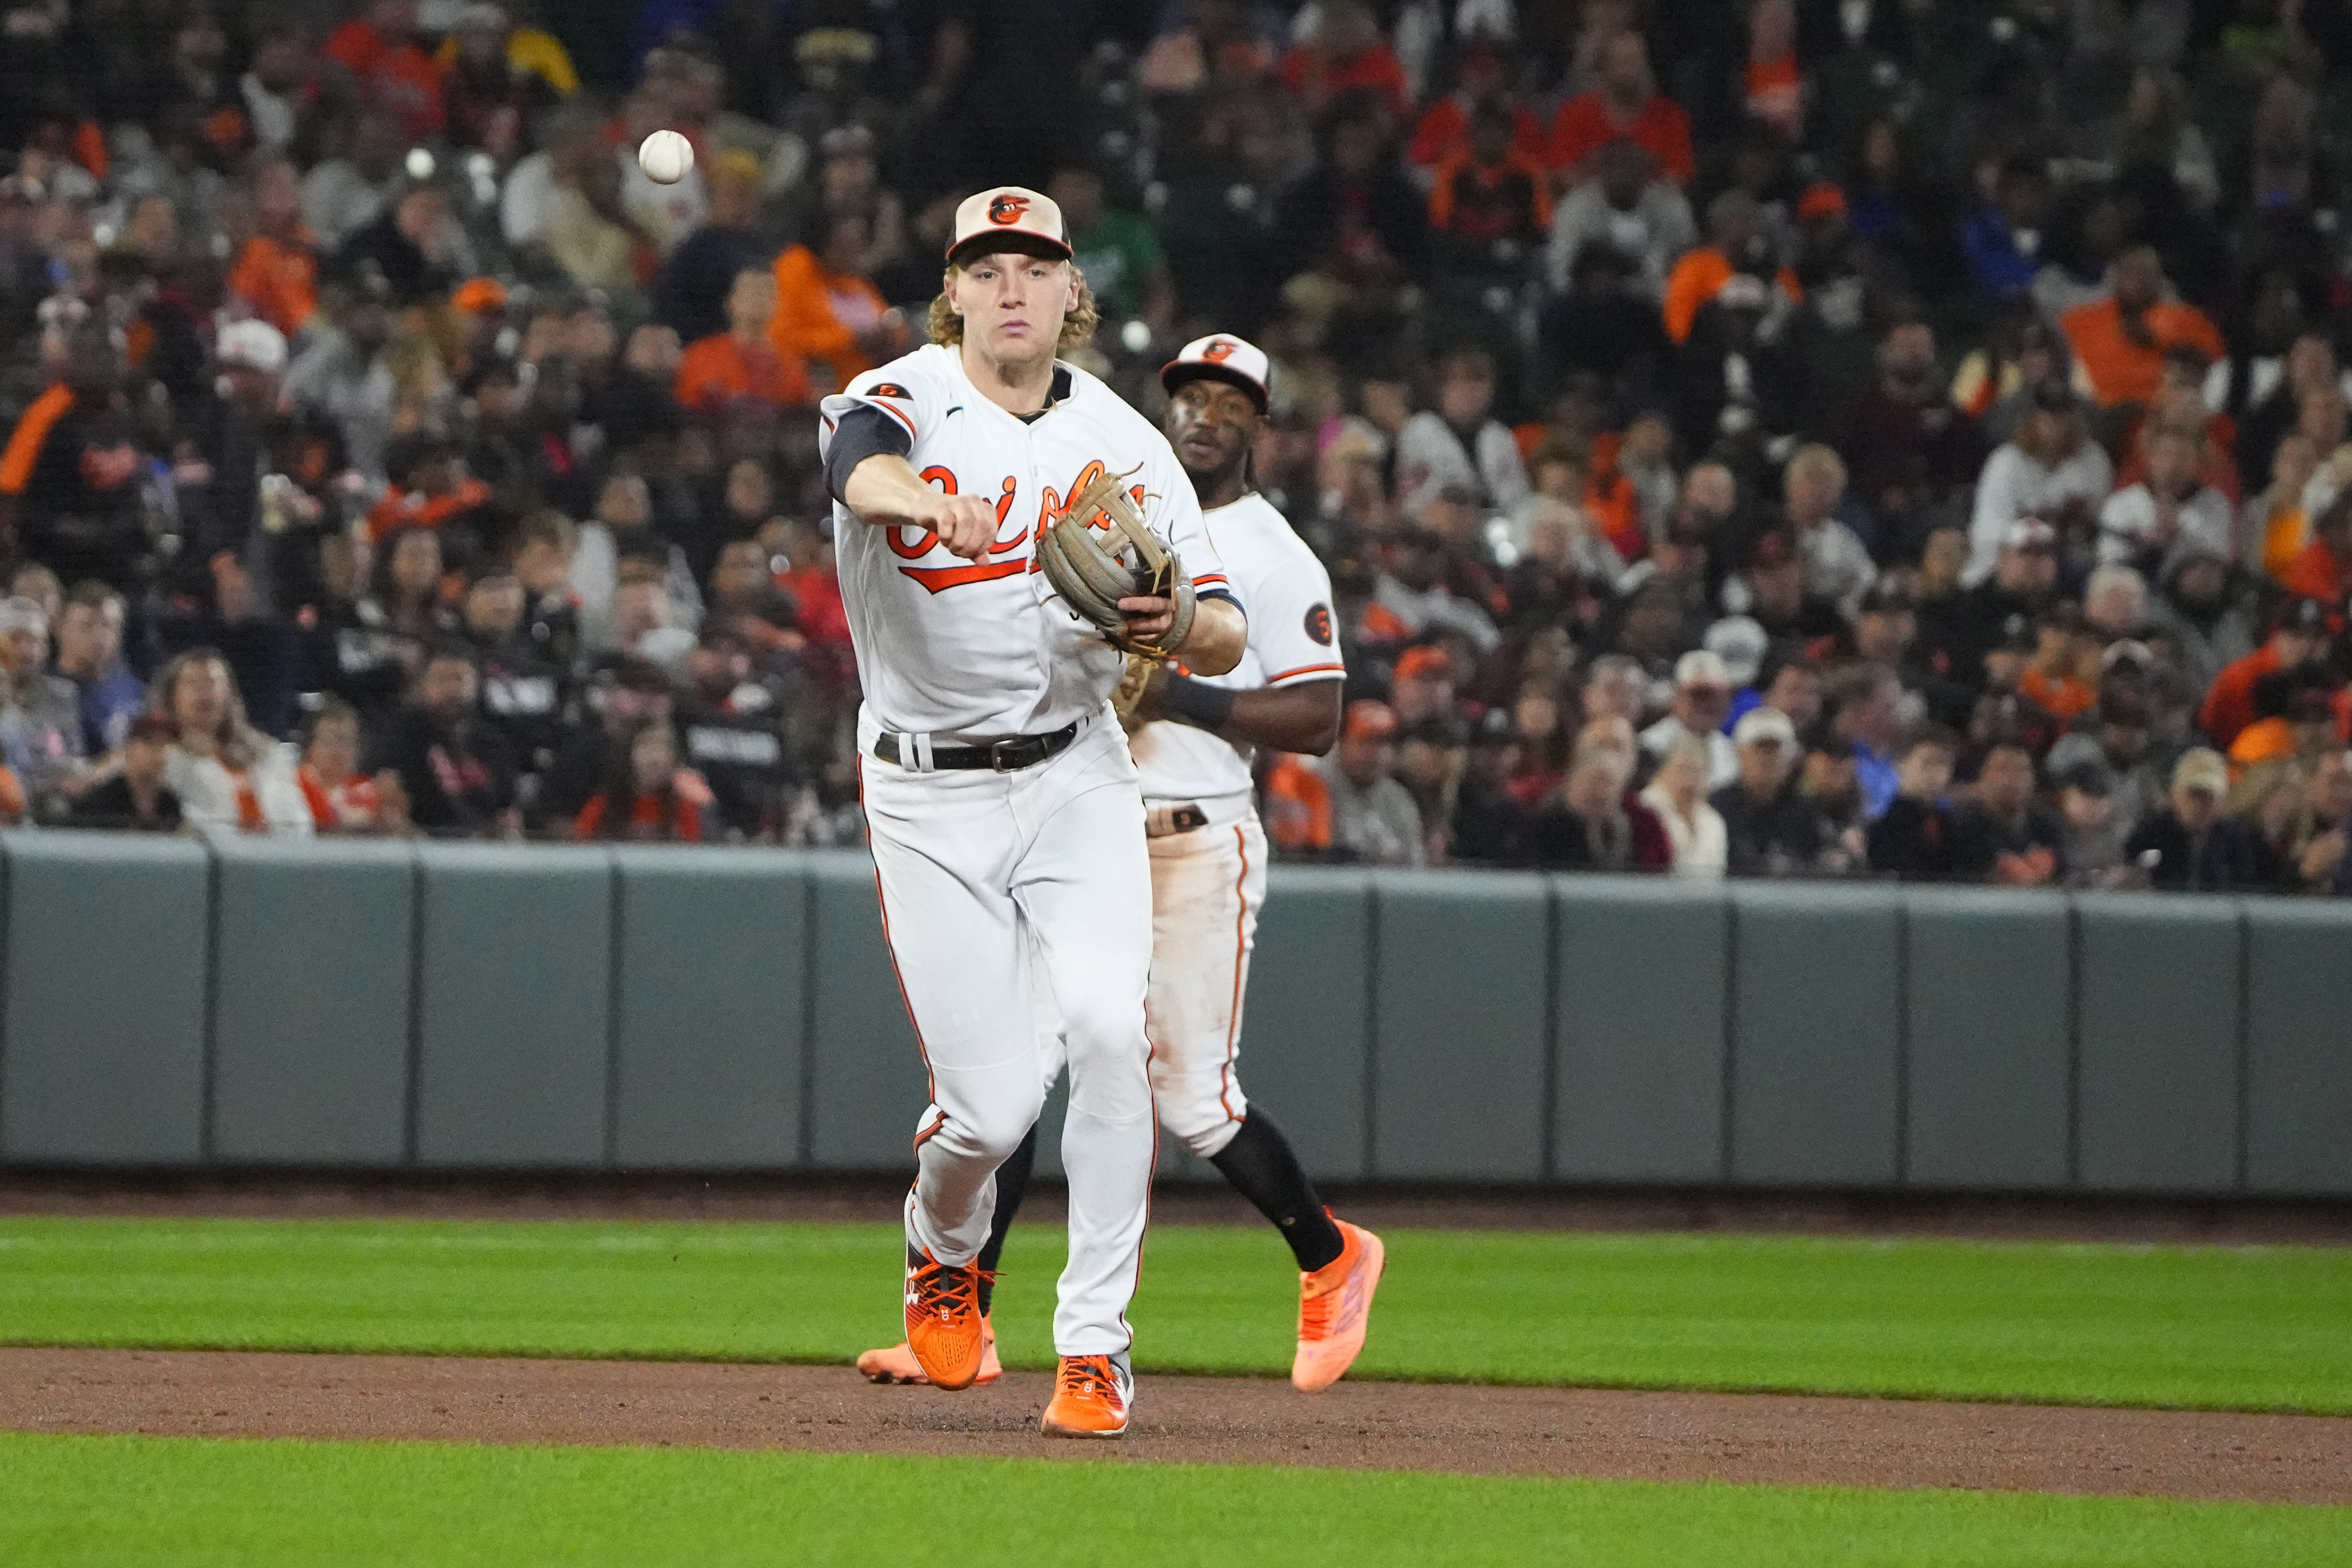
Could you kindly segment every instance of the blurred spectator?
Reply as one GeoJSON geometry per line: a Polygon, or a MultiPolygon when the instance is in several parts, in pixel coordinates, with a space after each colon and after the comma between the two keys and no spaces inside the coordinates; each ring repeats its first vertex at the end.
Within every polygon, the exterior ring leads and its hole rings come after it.
{"type": "Polygon", "coordinates": [[[127,729],[121,745],[120,770],[111,778],[87,791],[74,804],[69,820],[73,826],[174,833],[182,827],[184,813],[179,796],[166,784],[176,726],[161,713],[141,715],[127,729]]]}
{"type": "Polygon", "coordinates": [[[372,779],[358,771],[363,747],[361,715],[348,704],[330,696],[310,720],[297,776],[319,832],[364,832],[398,825],[404,817],[404,797],[394,775],[372,779]]]}
{"type": "Polygon", "coordinates": [[[710,211],[705,222],[667,256],[650,287],[654,319],[676,331],[681,341],[690,344],[730,330],[729,301],[740,274],[766,267],[774,246],[763,242],[758,225],[761,195],[760,163],[752,154],[740,151],[723,153],[713,161],[709,186],[710,211]]]}
{"type": "Polygon", "coordinates": [[[1696,172],[1689,117],[1681,106],[1656,90],[1646,45],[1641,35],[1629,28],[1613,34],[1600,47],[1597,85],[1562,103],[1550,131],[1549,162],[1574,180],[1585,176],[1591,157],[1615,139],[1630,139],[1650,153],[1664,174],[1678,184],[1688,185],[1696,172]]]}
{"type": "Polygon", "coordinates": [[[132,722],[145,707],[145,686],[121,662],[126,608],[122,595],[101,582],[79,582],[66,598],[56,637],[55,672],[77,689],[82,754],[101,758],[121,748],[132,722]]]}
{"type": "Polygon", "coordinates": [[[1796,726],[1780,709],[1762,706],[1743,716],[1732,733],[1738,761],[1738,778],[1713,792],[1709,801],[1726,826],[1726,868],[1734,876],[1785,877],[1806,874],[1819,869],[1829,833],[1827,821],[1798,789],[1797,768],[1800,756],[1796,726]]]}
{"type": "Polygon", "coordinates": [[[167,749],[163,781],[178,800],[187,821],[197,827],[308,835],[314,830],[310,810],[286,748],[252,727],[227,661],[216,651],[203,647],[173,657],[158,673],[152,687],[160,714],[173,725],[173,738],[167,749]]]}
{"type": "Polygon", "coordinates": [[[667,723],[645,725],[629,736],[620,754],[624,764],[584,805],[574,823],[574,835],[582,840],[617,839],[646,841],[699,842],[703,837],[702,810],[709,799],[693,774],[679,768],[675,737],[667,723]]]}
{"type": "Polygon", "coordinates": [[[2151,577],[2162,571],[2181,552],[2196,549],[2229,561],[2236,540],[2233,510],[2229,499],[2201,478],[2202,454],[2194,439],[2168,431],[2156,431],[2145,442],[2146,475],[2137,483],[2116,492],[2103,504],[2100,513],[2099,559],[2129,563],[2151,577]]]}
{"type": "Polygon", "coordinates": [[[1952,871],[1961,879],[1988,881],[2009,886],[2054,885],[2068,869],[2063,857],[2063,830],[2054,815],[2036,802],[2034,761],[2028,747],[2015,741],[1999,740],[1983,757],[1969,803],[1960,810],[1955,828],[1952,871]]]}
{"type": "Polygon", "coordinates": [[[374,0],[363,15],[346,22],[327,37],[325,57],[347,73],[362,98],[395,114],[410,141],[422,141],[442,131],[444,119],[439,71],[417,42],[417,0],[374,0]]]}
{"type": "Polygon", "coordinates": [[[2252,890],[2258,881],[2252,837],[2244,825],[2223,812],[2230,784],[2227,762],[2210,748],[2199,747],[2183,754],[2173,771],[2168,801],[2133,833],[2124,847],[2126,859],[2141,869],[2152,885],[2163,890],[2223,892],[2252,890]]]}
{"type": "Polygon", "coordinates": [[[1397,720],[1386,704],[1360,698],[1349,705],[1339,742],[1319,770],[1328,793],[1329,850],[1344,858],[1374,865],[1423,865],[1427,858],[1422,826],[1416,803],[1393,776],[1397,757],[1397,720]]]}
{"type": "Polygon", "coordinates": [[[2281,609],[2263,646],[2224,667],[2207,691],[2197,719],[2200,727],[2218,747],[2227,748],[2256,719],[2255,696],[2257,684],[2266,678],[2323,661],[2331,643],[2328,613],[2322,601],[2307,598],[2289,601],[2281,609]]]}
{"type": "Polygon", "coordinates": [[[1672,856],[1671,841],[1649,808],[1637,802],[1630,809],[1625,792],[1633,773],[1632,758],[1616,747],[1580,744],[1562,781],[1528,821],[1527,839],[1531,863],[1543,869],[1612,872],[1655,872],[1668,869],[1672,856]]]}
{"type": "Polygon", "coordinates": [[[1437,407],[1415,414],[1405,423],[1395,452],[1399,504],[1413,517],[1449,486],[1468,490],[1475,505],[1489,509],[1508,508],[1528,495],[1528,486],[1520,455],[1508,429],[1490,415],[1496,391],[1494,361],[1483,349],[1463,348],[1451,350],[1439,361],[1437,407]]]}
{"type": "Polygon", "coordinates": [[[2340,492],[2313,524],[2310,539],[2279,576],[2280,586],[2289,592],[2327,604],[2343,605],[2352,597],[2352,488],[2340,492]]]}
{"type": "Polygon", "coordinates": [[[1733,742],[1722,730],[1729,716],[1732,691],[1728,673],[1721,656],[1702,648],[1683,654],[1675,664],[1673,697],[1669,713],[1640,734],[1642,748],[1660,763],[1685,739],[1696,741],[1706,752],[1706,767],[1701,784],[1706,790],[1722,787],[1738,777],[1738,764],[1733,742]]]}
{"type": "Polygon", "coordinates": [[[2227,350],[2218,330],[2200,309],[2167,298],[2168,284],[2158,255],[2151,246],[2128,250],[2114,263],[2111,292],[2105,298],[2078,307],[2061,317],[2059,324],[2075,357],[2079,380],[2101,408],[2152,402],[2160,385],[2167,351],[2181,344],[2196,349],[2210,362],[2227,359],[2227,350]]]}
{"type": "Polygon", "coordinates": [[[726,298],[727,330],[689,343],[677,363],[675,395],[680,408],[718,420],[748,403],[765,410],[809,404],[814,399],[805,362],[798,352],[777,348],[773,325],[778,307],[778,281],[766,269],[754,267],[738,272],[726,298]]]}
{"type": "Polygon", "coordinates": [[[520,825],[515,793],[516,768],[504,739],[480,716],[478,674],[473,654],[460,645],[444,643],[426,653],[405,704],[392,716],[372,748],[372,771],[395,775],[409,821],[427,834],[509,834],[520,825]]]}
{"type": "Polygon", "coordinates": [[[1915,735],[1901,746],[1895,796],[1868,829],[1868,858],[1871,870],[1906,881],[1938,881],[1950,879],[1958,868],[1956,822],[1943,798],[1953,774],[1955,746],[1949,735],[1930,729],[1915,735]]]}
{"type": "MultiPolygon", "coordinates": [[[[871,222],[864,213],[844,211],[826,214],[812,245],[788,246],[775,261],[772,340],[786,360],[810,367],[832,392],[845,386],[851,378],[912,346],[909,330],[870,280],[871,222]]],[[[807,396],[780,401],[806,402],[807,396]]]]}
{"type": "Polygon", "coordinates": [[[1990,455],[1980,475],[1969,535],[1970,556],[1961,581],[1972,588],[1992,575],[2000,553],[2021,519],[2046,523],[2061,538],[2071,526],[2078,528],[2112,492],[2113,463],[2105,451],[2090,439],[2082,411],[2073,392],[2062,384],[2047,381],[2034,391],[2032,407],[2012,438],[1990,455]]]}
{"type": "Polygon", "coordinates": [[[1173,331],[1176,296],[1162,248],[1151,225],[1137,214],[1108,204],[1102,174],[1090,168],[1073,166],[1057,172],[1047,192],[1061,209],[1074,251],[1074,258],[1106,319],[1117,321],[1137,317],[1164,335],[1173,331]]]}
{"type": "Polygon", "coordinates": [[[1652,156],[1635,141],[1622,138],[1602,147],[1594,157],[1595,177],[1576,184],[1559,204],[1549,230],[1549,278],[1556,292],[1569,293],[1580,256],[1588,246],[1607,246],[1630,261],[1641,291],[1655,301],[1664,298],[1668,274],[1678,259],[1696,243],[1696,231],[1689,204],[1676,183],[1655,176],[1652,156]]]}
{"type": "Polygon", "coordinates": [[[1712,750],[1699,737],[1685,735],[1668,747],[1651,782],[1639,798],[1661,821],[1672,846],[1671,870],[1677,875],[1702,878],[1721,877],[1726,872],[1728,851],[1727,823],[1708,800],[1712,750]]]}
{"type": "Polygon", "coordinates": [[[48,672],[49,624],[46,613],[30,599],[0,599],[0,634],[9,672],[10,700],[0,715],[0,753],[37,810],[47,810],[60,798],[78,792],[88,783],[88,757],[79,690],[71,681],[48,672]]]}

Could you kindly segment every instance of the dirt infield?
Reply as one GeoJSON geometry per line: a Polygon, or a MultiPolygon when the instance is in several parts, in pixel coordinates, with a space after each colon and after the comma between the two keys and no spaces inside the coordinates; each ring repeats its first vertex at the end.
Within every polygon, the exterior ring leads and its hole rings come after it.
{"type": "MultiPolygon", "coordinates": [[[[1733,1193],[1675,1190],[1419,1187],[1391,1184],[1328,1186],[1323,1195],[1345,1216],[1378,1228],[1400,1228],[1949,1237],[2038,1240],[2352,1246],[2352,1203],[1903,1194],[1733,1193]]],[[[623,1175],[356,1175],[345,1172],[104,1173],[0,1171],[0,1216],[89,1216],[799,1221],[895,1221],[906,1191],[904,1177],[623,1175]]],[[[1161,1182],[1153,1190],[1153,1225],[1256,1225],[1259,1217],[1226,1187],[1161,1182]]],[[[1059,1224],[1065,1214],[1062,1185],[1041,1177],[1024,1209],[1024,1224],[1059,1224]]]]}
{"type": "Polygon", "coordinates": [[[2336,1504],[2352,1503],[2352,1419],[1795,1397],[1346,1383],[1310,1399],[1273,1380],[1148,1376],[1140,1382],[1137,1427],[1122,1444],[1052,1444],[1034,1435],[1048,1390],[1045,1375],[1019,1373],[962,1395],[869,1385],[845,1367],[0,1348],[0,1429],[44,1432],[698,1447],[1155,1462],[1220,1462],[1612,1479],[2022,1490],[2336,1504]]]}

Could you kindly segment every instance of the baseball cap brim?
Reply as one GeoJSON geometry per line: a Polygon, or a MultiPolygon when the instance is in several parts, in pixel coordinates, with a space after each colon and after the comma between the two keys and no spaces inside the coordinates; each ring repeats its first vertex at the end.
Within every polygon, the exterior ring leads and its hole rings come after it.
{"type": "Polygon", "coordinates": [[[1166,363],[1159,374],[1164,389],[1172,393],[1188,382],[1202,379],[1219,380],[1234,385],[1251,395],[1262,415],[1271,403],[1268,389],[1253,377],[1226,366],[1202,361],[1179,359],[1166,363]]]}

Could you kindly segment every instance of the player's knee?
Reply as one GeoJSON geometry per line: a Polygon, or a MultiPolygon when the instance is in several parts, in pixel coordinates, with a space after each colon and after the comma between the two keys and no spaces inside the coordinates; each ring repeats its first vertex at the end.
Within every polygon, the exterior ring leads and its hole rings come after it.
{"type": "Polygon", "coordinates": [[[1033,1093],[1010,1093],[992,1098],[987,1103],[967,1107],[962,1118],[964,1133],[975,1154],[998,1164],[1013,1153],[1037,1121],[1044,1105],[1044,1089],[1039,1085],[1033,1093]]]}
{"type": "Polygon", "coordinates": [[[1075,1067],[1083,1058],[1100,1053],[1141,1052],[1143,1042],[1143,1018],[1140,991],[1125,995],[1107,988],[1089,988],[1084,994],[1065,999],[1063,1018],[1068,1057],[1075,1067]]]}
{"type": "Polygon", "coordinates": [[[1179,1084],[1172,1094],[1164,1089],[1158,1090],[1155,1098],[1160,1123],[1165,1131],[1198,1157],[1210,1158],[1225,1147],[1240,1126],[1239,1111],[1229,1113],[1215,1096],[1186,1095],[1179,1084]]]}

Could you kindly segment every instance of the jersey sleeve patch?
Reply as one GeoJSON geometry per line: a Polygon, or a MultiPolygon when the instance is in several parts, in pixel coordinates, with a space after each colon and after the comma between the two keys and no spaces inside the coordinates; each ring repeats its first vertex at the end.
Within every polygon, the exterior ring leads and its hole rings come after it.
{"type": "Polygon", "coordinates": [[[1331,611],[1326,603],[1318,602],[1308,607],[1304,619],[1304,629],[1309,639],[1317,644],[1328,647],[1332,644],[1334,632],[1331,611]]]}

